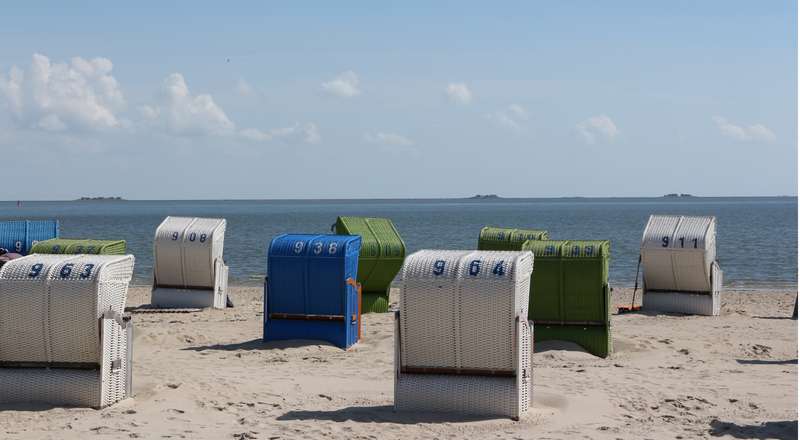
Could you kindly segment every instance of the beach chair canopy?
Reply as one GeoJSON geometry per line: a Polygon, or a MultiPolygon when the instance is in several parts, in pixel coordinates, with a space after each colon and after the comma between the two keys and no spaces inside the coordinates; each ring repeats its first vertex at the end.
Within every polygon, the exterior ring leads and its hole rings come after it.
{"type": "Polygon", "coordinates": [[[356,281],[361,240],[360,236],[344,235],[281,234],[272,240],[268,250],[267,280],[265,293],[264,340],[305,339],[315,339],[328,341],[342,348],[347,348],[358,341],[360,320],[359,305],[359,289],[356,281]]]}
{"type": "Polygon", "coordinates": [[[712,290],[711,271],[716,258],[716,217],[706,216],[700,217],[669,215],[651,215],[643,234],[641,244],[642,269],[644,284],[648,290],[699,292],[708,292],[712,290]]]}
{"type": "Polygon", "coordinates": [[[609,323],[610,317],[608,287],[608,273],[610,249],[610,241],[598,240],[569,241],[565,240],[530,240],[523,245],[523,249],[534,253],[537,262],[532,277],[532,281],[529,318],[535,321],[539,320],[555,322],[596,322],[609,323]]]}
{"type": "Polygon", "coordinates": [[[393,280],[402,266],[406,251],[405,245],[399,233],[391,220],[384,218],[350,217],[341,216],[336,219],[335,230],[337,234],[350,235],[357,235],[362,238],[358,272],[358,281],[362,286],[364,293],[364,312],[386,312],[388,308],[388,291],[393,280]]]}
{"type": "Polygon", "coordinates": [[[132,276],[134,256],[74,255],[34,254],[7,262],[0,269],[0,402],[24,402],[37,401],[61,404],[101,407],[123,399],[130,391],[129,324],[123,316],[129,282],[132,276]]]}
{"type": "Polygon", "coordinates": [[[528,240],[544,240],[548,238],[548,232],[543,230],[506,228],[485,226],[480,231],[478,242],[478,250],[485,250],[510,251],[518,251],[522,249],[522,244],[528,240]]]}
{"type": "Polygon", "coordinates": [[[721,304],[720,294],[722,287],[723,274],[716,259],[716,218],[711,216],[651,215],[642,237],[640,252],[643,278],[643,308],[655,311],[713,316],[719,315],[721,304]]]}
{"type": "Polygon", "coordinates": [[[529,240],[521,247],[534,253],[536,261],[531,280],[529,318],[535,323],[534,336],[536,341],[559,340],[575,342],[597,356],[606,357],[612,350],[610,310],[610,291],[608,280],[610,242],[605,240],[529,240]]]}
{"type": "Polygon", "coordinates": [[[222,261],[224,240],[226,225],[226,219],[204,218],[176,217],[169,216],[156,229],[154,247],[154,270],[155,282],[156,286],[184,288],[215,288],[215,265],[218,260],[222,261]]]}
{"type": "Polygon", "coordinates": [[[533,255],[528,252],[455,251],[423,250],[408,256],[402,270],[402,285],[396,343],[398,373],[395,390],[395,404],[398,409],[447,411],[516,417],[527,409],[530,390],[530,351],[532,343],[527,322],[530,275],[533,268],[533,255]]]}
{"type": "Polygon", "coordinates": [[[58,238],[41,241],[33,245],[30,253],[45,254],[85,254],[108,255],[123,255],[127,252],[126,240],[105,240],[83,239],[66,239],[58,238]]]}
{"type": "Polygon", "coordinates": [[[40,241],[59,237],[59,224],[57,220],[14,220],[0,222],[0,248],[4,248],[10,252],[26,255],[29,253],[33,245],[40,241]]]}

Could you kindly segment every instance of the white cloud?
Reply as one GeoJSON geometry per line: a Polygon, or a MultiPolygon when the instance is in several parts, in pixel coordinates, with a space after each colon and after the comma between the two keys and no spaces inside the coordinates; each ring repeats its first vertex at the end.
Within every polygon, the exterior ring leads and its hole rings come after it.
{"type": "Polygon", "coordinates": [[[498,126],[516,131],[522,130],[522,126],[521,123],[528,120],[529,116],[527,110],[518,104],[513,104],[504,109],[486,115],[486,118],[498,125],[498,126]]]}
{"type": "Polygon", "coordinates": [[[239,95],[247,97],[254,96],[256,92],[255,88],[245,80],[241,77],[237,82],[235,90],[239,95]]]}
{"type": "Polygon", "coordinates": [[[303,135],[303,141],[307,143],[314,144],[321,142],[321,136],[315,123],[306,123],[301,131],[303,135]]]}
{"type": "Polygon", "coordinates": [[[62,131],[66,129],[66,123],[65,125],[58,116],[54,114],[51,114],[41,119],[37,124],[38,127],[47,131],[62,131]]]}
{"type": "Polygon", "coordinates": [[[326,92],[333,95],[345,98],[351,98],[360,94],[359,85],[359,79],[356,73],[352,71],[347,71],[340,74],[330,81],[323,83],[321,87],[326,92]]]}
{"type": "Polygon", "coordinates": [[[511,104],[508,108],[509,113],[514,117],[519,120],[528,120],[528,115],[527,110],[521,106],[516,104],[511,104]]]}
{"type": "Polygon", "coordinates": [[[385,145],[396,146],[411,146],[415,144],[412,140],[404,136],[393,133],[375,132],[377,133],[365,133],[363,138],[368,143],[385,145]]]}
{"type": "Polygon", "coordinates": [[[576,127],[583,140],[588,144],[593,144],[600,140],[611,141],[620,133],[616,125],[611,118],[606,115],[599,115],[597,116],[593,116],[579,123],[576,127]]]}
{"type": "Polygon", "coordinates": [[[469,104],[472,100],[473,96],[471,91],[465,83],[449,83],[445,90],[446,95],[451,102],[462,104],[469,104]]]}
{"type": "Polygon", "coordinates": [[[126,102],[118,83],[112,75],[113,65],[111,61],[105,58],[95,58],[90,60],[79,57],[72,58],[69,63],[52,62],[48,57],[34,53],[30,68],[26,71],[15,66],[11,68],[7,76],[0,74],[0,102],[4,101],[16,121],[23,126],[51,131],[60,131],[72,128],[84,130],[100,130],[116,128],[125,125],[118,113],[125,108],[126,102]]]}
{"type": "Polygon", "coordinates": [[[374,133],[365,133],[363,136],[364,141],[375,146],[379,150],[392,155],[405,158],[418,158],[422,155],[416,147],[414,141],[402,135],[394,133],[376,132],[374,133]]]}
{"type": "Polygon", "coordinates": [[[311,122],[303,125],[298,124],[288,127],[268,130],[266,131],[250,128],[241,130],[238,134],[243,138],[253,141],[262,142],[277,139],[295,140],[311,144],[315,144],[321,141],[317,126],[311,122]]]}
{"type": "Polygon", "coordinates": [[[184,78],[180,73],[172,73],[163,81],[159,96],[160,102],[155,106],[146,106],[140,109],[144,117],[166,129],[170,133],[178,135],[222,135],[232,133],[236,125],[231,121],[223,110],[217,105],[209,94],[192,95],[184,78]]]}
{"type": "Polygon", "coordinates": [[[740,141],[758,141],[771,142],[776,139],[775,134],[767,127],[761,124],[757,124],[746,126],[741,126],[730,123],[726,118],[719,116],[715,116],[711,118],[715,123],[722,134],[733,139],[740,141]]]}
{"type": "Polygon", "coordinates": [[[236,137],[250,141],[263,142],[279,139],[309,143],[318,143],[321,139],[316,125],[312,123],[298,124],[288,127],[265,130],[254,128],[237,129],[235,124],[209,94],[192,94],[183,76],[178,73],[173,73],[164,80],[159,96],[160,101],[157,105],[140,107],[140,112],[145,120],[162,128],[167,132],[174,135],[210,135],[236,137]]]}

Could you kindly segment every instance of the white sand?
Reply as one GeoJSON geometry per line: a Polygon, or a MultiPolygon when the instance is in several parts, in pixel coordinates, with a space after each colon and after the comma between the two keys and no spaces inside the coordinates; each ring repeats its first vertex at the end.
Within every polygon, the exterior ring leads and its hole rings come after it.
{"type": "MultiPolygon", "coordinates": [[[[103,410],[0,406],[0,439],[178,438],[197,439],[374,438],[463,438],[630,439],[651,438],[797,438],[797,321],[783,319],[791,314],[795,292],[724,292],[722,316],[714,318],[634,314],[613,317],[614,355],[601,360],[568,343],[539,343],[534,358],[534,404],[519,423],[507,419],[469,420],[449,415],[393,413],[393,330],[391,314],[365,315],[364,340],[349,352],[308,341],[262,344],[261,290],[257,288],[234,288],[235,309],[187,314],[135,314],[134,398],[103,410]]],[[[148,288],[134,288],[130,296],[130,306],[149,302],[148,288]]],[[[631,291],[617,291],[614,302],[621,303],[631,291]]]]}

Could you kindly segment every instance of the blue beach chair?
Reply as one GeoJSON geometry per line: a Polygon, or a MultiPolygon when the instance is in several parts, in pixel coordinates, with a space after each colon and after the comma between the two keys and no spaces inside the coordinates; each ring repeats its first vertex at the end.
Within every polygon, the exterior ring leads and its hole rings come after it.
{"type": "Polygon", "coordinates": [[[28,254],[35,243],[42,241],[59,237],[59,222],[56,220],[14,220],[0,222],[0,248],[3,248],[10,252],[24,255],[28,254]]]}
{"type": "Polygon", "coordinates": [[[357,283],[358,257],[361,246],[361,236],[335,235],[282,234],[273,239],[268,250],[268,264],[264,298],[264,341],[299,339],[323,340],[345,349],[356,343],[360,337],[360,287],[357,283]]]}

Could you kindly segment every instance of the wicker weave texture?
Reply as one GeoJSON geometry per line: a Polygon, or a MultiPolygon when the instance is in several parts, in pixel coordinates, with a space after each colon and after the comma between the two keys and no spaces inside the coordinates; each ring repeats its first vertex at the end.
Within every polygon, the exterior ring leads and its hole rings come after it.
{"type": "Polygon", "coordinates": [[[132,391],[130,376],[132,372],[130,346],[132,327],[123,328],[114,319],[104,319],[102,323],[104,355],[100,369],[33,368],[0,368],[0,403],[42,403],[54,405],[93,407],[102,407],[111,405],[130,396],[132,391]],[[115,360],[121,361],[118,368],[112,368],[115,360]]]}
{"type": "Polygon", "coordinates": [[[528,240],[544,240],[548,239],[548,232],[543,230],[506,228],[485,226],[480,230],[478,241],[478,250],[485,250],[508,251],[520,251],[523,243],[528,240]]]}
{"type": "Polygon", "coordinates": [[[402,288],[400,297],[402,352],[402,364],[433,367],[455,367],[458,363],[455,313],[458,309],[457,297],[460,260],[472,252],[466,251],[449,251],[423,250],[408,256],[402,269],[402,288]]]}
{"type": "Polygon", "coordinates": [[[383,293],[362,292],[362,302],[361,307],[362,314],[369,313],[384,313],[389,311],[389,298],[387,294],[383,293]]]}
{"type": "Polygon", "coordinates": [[[127,248],[125,240],[105,240],[83,239],[65,239],[58,238],[38,242],[33,246],[30,253],[47,254],[91,254],[114,255],[125,255],[127,248]]]}
{"type": "Polygon", "coordinates": [[[409,374],[401,374],[398,378],[395,395],[395,409],[401,411],[425,411],[448,412],[493,416],[519,417],[518,388],[516,378],[503,378],[497,377],[409,374]]]}
{"type": "Polygon", "coordinates": [[[400,309],[396,326],[396,360],[395,405],[398,410],[452,411],[461,413],[517,417],[528,407],[531,385],[530,359],[532,340],[527,319],[530,276],[533,269],[533,255],[529,252],[422,250],[407,257],[402,270],[400,309]],[[406,367],[456,369],[466,373],[470,370],[499,371],[510,373],[508,377],[457,374],[419,374],[402,372],[406,367]]]}
{"type": "Polygon", "coordinates": [[[8,262],[0,271],[0,361],[14,363],[31,363],[29,368],[0,368],[0,402],[42,402],[51,404],[102,407],[121,400],[130,394],[130,349],[132,326],[121,318],[125,307],[128,285],[133,273],[134,256],[35,254],[8,262]]]}
{"type": "Polygon", "coordinates": [[[20,361],[47,362],[50,356],[48,347],[49,323],[45,317],[48,312],[48,279],[47,275],[53,266],[64,260],[65,256],[53,255],[36,255],[19,258],[4,264],[0,270],[0,361],[20,361]]]}
{"type": "Polygon", "coordinates": [[[59,224],[57,220],[13,220],[0,222],[0,247],[12,252],[24,255],[30,253],[30,249],[39,241],[55,238],[59,236],[59,224]]]}
{"type": "Polygon", "coordinates": [[[362,238],[357,235],[280,234],[272,239],[267,254],[267,276],[264,295],[264,341],[295,339],[312,339],[325,340],[345,350],[357,342],[360,334],[359,301],[359,288],[356,282],[362,238]],[[337,317],[329,320],[312,319],[319,316],[337,317]],[[287,315],[305,318],[301,319],[288,319],[287,315]]]}
{"type": "Polygon", "coordinates": [[[221,260],[217,260],[214,272],[215,276],[214,287],[206,289],[202,288],[178,288],[154,286],[151,292],[151,304],[155,307],[176,309],[179,308],[209,308],[224,309],[227,305],[228,266],[224,265],[221,260]]]}
{"type": "Polygon", "coordinates": [[[662,312],[666,313],[689,314],[711,316],[715,316],[719,315],[720,305],[720,293],[716,292],[709,294],[696,293],[652,291],[643,296],[643,307],[645,310],[662,312]]]}
{"type": "Polygon", "coordinates": [[[716,262],[712,266],[711,284],[714,289],[709,293],[701,293],[658,291],[646,290],[643,296],[643,308],[646,310],[670,313],[706,315],[704,316],[716,316],[720,315],[721,301],[722,272],[716,262]]]}
{"type": "Polygon", "coordinates": [[[534,329],[533,325],[522,314],[521,319],[517,320],[517,324],[519,328],[515,339],[519,341],[515,349],[515,353],[517,365],[517,394],[518,404],[516,410],[516,414],[511,417],[518,417],[529,408],[533,395],[533,379],[532,356],[534,352],[534,337],[533,333],[534,329]]]}
{"type": "Polygon", "coordinates": [[[41,403],[58,405],[92,407],[101,406],[101,370],[83,370],[32,368],[0,368],[0,403],[41,403]]]}
{"type": "Polygon", "coordinates": [[[191,288],[215,288],[215,264],[217,260],[222,260],[226,219],[175,217],[169,216],[165,219],[156,230],[154,246],[154,264],[155,284],[164,287],[191,288]]]}
{"type": "Polygon", "coordinates": [[[362,237],[362,245],[359,257],[358,282],[362,284],[363,292],[378,293],[384,294],[388,301],[388,289],[392,281],[402,266],[406,251],[405,245],[399,233],[391,220],[384,218],[350,217],[338,217],[335,228],[337,234],[358,235],[362,237]]]}
{"type": "Polygon", "coordinates": [[[404,365],[426,367],[513,369],[514,319],[520,313],[527,317],[530,276],[533,266],[533,255],[529,252],[474,251],[448,251],[426,250],[413,254],[406,259],[402,274],[402,293],[400,303],[404,365]]]}
{"type": "Polygon", "coordinates": [[[219,290],[209,289],[195,289],[163,288],[159,287],[152,289],[151,296],[151,305],[156,307],[170,309],[197,308],[215,308],[219,309],[224,308],[224,304],[220,300],[221,295],[218,294],[219,290]]]}
{"type": "Polygon", "coordinates": [[[459,361],[459,368],[499,369],[512,370],[516,369],[514,347],[518,342],[514,337],[517,332],[515,328],[515,316],[524,316],[527,323],[530,277],[533,258],[530,253],[481,251],[466,257],[460,266],[460,287],[457,299],[458,308],[456,314],[459,361]]]}
{"type": "Polygon", "coordinates": [[[643,234],[641,245],[642,269],[644,283],[653,290],[700,292],[708,292],[712,290],[710,279],[711,264],[716,260],[716,217],[700,217],[651,215],[643,234]]]}
{"type": "Polygon", "coordinates": [[[103,353],[100,378],[102,378],[100,398],[100,403],[92,406],[107,406],[126,398],[132,394],[130,377],[132,373],[132,338],[133,326],[122,327],[117,321],[110,319],[103,319],[103,353]],[[115,361],[119,361],[119,365],[114,365],[115,361]]]}
{"type": "Polygon", "coordinates": [[[125,306],[128,284],[133,272],[134,256],[68,255],[47,255],[35,254],[8,262],[0,270],[0,361],[25,362],[64,362],[95,363],[100,361],[100,354],[98,320],[108,309],[122,315],[125,306]]]}
{"type": "MultiPolygon", "coordinates": [[[[497,416],[518,418],[529,408],[532,397],[533,383],[531,360],[533,337],[527,319],[517,320],[519,326],[518,343],[514,349],[517,365],[515,377],[497,377],[436,374],[409,374],[400,372],[399,363],[401,348],[396,344],[395,362],[398,367],[395,376],[395,409],[399,411],[422,411],[447,412],[483,416],[497,416]]],[[[400,329],[398,320],[396,324],[396,333],[400,329]]]]}

